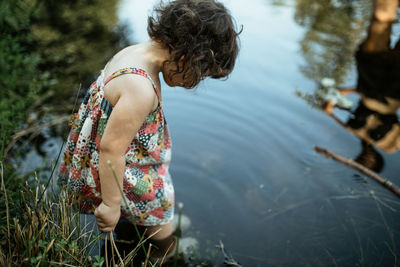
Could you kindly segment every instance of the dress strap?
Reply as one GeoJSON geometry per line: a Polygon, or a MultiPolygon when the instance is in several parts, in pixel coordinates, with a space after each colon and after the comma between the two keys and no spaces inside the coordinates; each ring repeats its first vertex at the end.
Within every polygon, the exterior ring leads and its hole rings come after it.
{"type": "Polygon", "coordinates": [[[158,98],[159,102],[161,102],[161,98],[158,91],[154,81],[152,79],[148,73],[144,70],[140,68],[128,67],[126,68],[120,69],[116,71],[107,78],[104,83],[104,86],[113,79],[121,75],[126,74],[135,74],[143,76],[149,79],[152,84],[154,90],[158,98]]]}

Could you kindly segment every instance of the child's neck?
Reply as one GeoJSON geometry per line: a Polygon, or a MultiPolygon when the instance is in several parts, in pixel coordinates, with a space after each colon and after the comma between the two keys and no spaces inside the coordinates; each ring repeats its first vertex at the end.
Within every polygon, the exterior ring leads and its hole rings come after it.
{"type": "Polygon", "coordinates": [[[151,39],[150,40],[144,43],[140,44],[143,48],[145,52],[145,60],[147,63],[148,67],[147,71],[154,75],[158,76],[159,74],[162,70],[163,64],[166,60],[170,59],[170,54],[168,48],[165,48],[162,44],[151,39]]]}

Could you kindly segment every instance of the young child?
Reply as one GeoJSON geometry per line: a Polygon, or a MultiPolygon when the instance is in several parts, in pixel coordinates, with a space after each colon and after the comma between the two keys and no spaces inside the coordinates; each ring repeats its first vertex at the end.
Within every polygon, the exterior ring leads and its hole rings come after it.
{"type": "Polygon", "coordinates": [[[113,232],[121,216],[128,219],[130,212],[135,217],[135,224],[145,226],[148,235],[160,230],[151,239],[161,241],[170,237],[173,231],[174,199],[174,190],[168,170],[171,156],[171,141],[163,111],[159,73],[163,75],[164,81],[170,86],[180,86],[188,89],[194,87],[206,77],[219,78],[228,76],[233,70],[238,52],[238,34],[231,16],[223,4],[213,0],[176,0],[165,4],[161,2],[148,19],[148,31],[150,41],[127,47],[116,54],[107,64],[97,79],[90,87],[84,100],[72,121],[72,126],[60,167],[58,179],[59,185],[65,189],[78,193],[78,201],[82,213],[95,214],[98,227],[102,232],[113,232]],[[112,165],[128,205],[124,203],[112,171],[108,163],[112,165]]]}

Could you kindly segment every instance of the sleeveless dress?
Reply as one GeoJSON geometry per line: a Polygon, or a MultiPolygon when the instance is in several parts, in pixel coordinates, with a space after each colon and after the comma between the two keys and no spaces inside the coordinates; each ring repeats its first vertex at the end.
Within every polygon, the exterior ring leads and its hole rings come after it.
{"type": "Polygon", "coordinates": [[[159,100],[157,108],[148,115],[134,138],[125,152],[125,170],[123,180],[123,193],[128,205],[126,206],[124,201],[121,202],[121,217],[130,218],[130,214],[134,216],[134,224],[149,226],[167,224],[173,219],[174,211],[174,190],[168,170],[171,157],[171,141],[159,94],[154,82],[144,70],[135,68],[125,68],[115,72],[104,81],[104,70],[90,87],[78,111],[71,120],[71,128],[59,169],[58,176],[58,185],[63,189],[77,193],[77,202],[82,213],[93,215],[95,208],[102,202],[99,172],[99,161],[100,141],[106,127],[108,119],[112,111],[112,106],[104,97],[104,86],[115,77],[126,74],[134,74],[144,76],[150,80],[159,100]]]}

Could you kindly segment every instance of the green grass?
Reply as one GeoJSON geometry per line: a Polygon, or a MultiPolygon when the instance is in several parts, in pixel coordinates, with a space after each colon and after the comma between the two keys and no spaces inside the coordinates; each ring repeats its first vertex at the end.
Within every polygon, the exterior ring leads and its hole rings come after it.
{"type": "MultiPolygon", "coordinates": [[[[0,162],[1,190],[1,200],[5,205],[5,216],[6,222],[0,226],[0,233],[2,237],[0,245],[0,266],[28,265],[33,266],[100,266],[115,254],[119,260],[115,265],[122,266],[131,264],[139,249],[144,248],[144,244],[150,237],[145,238],[141,236],[138,244],[126,257],[122,258],[117,250],[112,234],[107,234],[104,240],[110,239],[112,246],[112,255],[105,254],[105,258],[98,256],[93,258],[88,255],[93,254],[91,250],[95,249],[103,234],[97,232],[93,226],[90,230],[90,224],[80,226],[80,212],[75,203],[76,195],[64,190],[56,194],[46,191],[46,185],[36,178],[33,185],[26,182],[20,189],[19,199],[10,199],[5,181],[3,166],[0,162]]],[[[159,266],[163,263],[152,263],[146,259],[144,266],[159,266]]],[[[145,252],[149,255],[151,245],[145,252]]]]}

